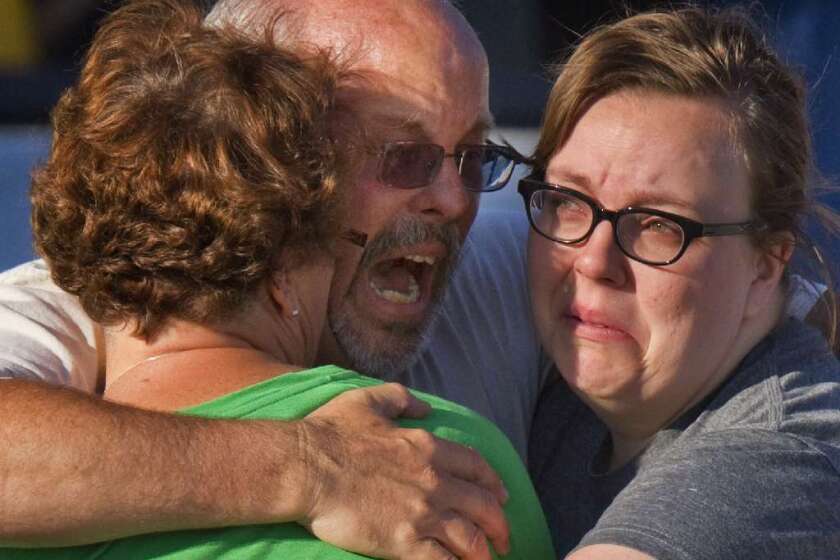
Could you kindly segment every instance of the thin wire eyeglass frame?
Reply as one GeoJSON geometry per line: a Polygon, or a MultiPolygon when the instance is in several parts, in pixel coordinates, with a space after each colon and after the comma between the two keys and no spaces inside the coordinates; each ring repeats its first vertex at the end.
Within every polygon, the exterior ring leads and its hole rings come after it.
{"type": "Polygon", "coordinates": [[[445,148],[437,144],[426,142],[401,141],[397,142],[387,142],[382,145],[378,153],[379,158],[377,176],[379,182],[389,187],[403,190],[416,189],[422,188],[432,183],[439,173],[445,158],[453,158],[460,176],[462,172],[464,156],[468,151],[489,151],[498,155],[496,159],[503,158],[509,160],[510,169],[506,172],[507,177],[501,182],[488,182],[479,189],[472,188],[464,182],[464,188],[471,192],[495,192],[505,187],[514,174],[517,165],[530,163],[530,159],[521,154],[509,144],[501,145],[489,141],[483,144],[459,144],[453,153],[446,153],[445,148]],[[435,155],[427,162],[433,164],[428,166],[425,179],[419,182],[407,184],[402,184],[398,181],[388,177],[386,171],[386,159],[391,150],[414,146],[421,149],[431,149],[435,155]]]}

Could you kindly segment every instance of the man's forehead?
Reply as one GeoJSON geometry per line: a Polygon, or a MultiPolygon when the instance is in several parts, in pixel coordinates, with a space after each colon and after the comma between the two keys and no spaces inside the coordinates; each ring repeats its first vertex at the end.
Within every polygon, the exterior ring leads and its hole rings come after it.
{"type": "Polygon", "coordinates": [[[446,142],[475,141],[483,139],[494,125],[493,118],[483,96],[467,95],[440,99],[438,104],[421,95],[412,95],[404,90],[386,91],[373,87],[360,87],[356,86],[339,88],[339,103],[344,114],[351,115],[367,132],[377,136],[386,136],[395,133],[411,139],[435,142],[446,142]],[[441,138],[439,134],[444,134],[447,138],[441,138]]]}
{"type": "Polygon", "coordinates": [[[482,135],[492,124],[488,104],[488,69],[485,53],[475,33],[460,13],[445,0],[245,0],[254,10],[251,21],[274,19],[276,34],[281,45],[328,50],[350,78],[340,89],[358,97],[352,104],[354,112],[361,110],[372,113],[364,119],[420,135],[433,136],[432,132],[445,128],[455,135],[482,135]]]}
{"type": "MultiPolygon", "coordinates": [[[[413,113],[390,112],[386,110],[373,110],[364,114],[365,121],[380,131],[399,131],[406,134],[410,137],[432,141],[435,139],[434,131],[430,129],[428,120],[424,118],[422,114],[417,112],[413,113]]],[[[464,130],[461,138],[484,138],[489,132],[493,125],[492,115],[488,112],[481,112],[469,127],[464,130]]]]}

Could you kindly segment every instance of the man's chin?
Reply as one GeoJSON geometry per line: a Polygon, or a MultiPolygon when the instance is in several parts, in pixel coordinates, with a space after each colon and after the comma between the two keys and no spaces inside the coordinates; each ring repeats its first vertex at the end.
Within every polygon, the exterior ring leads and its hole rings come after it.
{"type": "Polygon", "coordinates": [[[422,319],[408,322],[390,322],[386,324],[376,324],[368,317],[362,317],[345,309],[329,315],[329,326],[339,347],[352,369],[369,376],[387,380],[394,378],[412,363],[423,344],[431,319],[432,314],[429,309],[422,319]]]}
{"type": "Polygon", "coordinates": [[[456,264],[460,248],[459,232],[453,225],[433,226],[416,219],[405,218],[390,226],[371,240],[347,290],[333,291],[328,314],[328,324],[338,348],[346,363],[361,373],[384,379],[392,379],[409,366],[422,346],[456,264]]]}

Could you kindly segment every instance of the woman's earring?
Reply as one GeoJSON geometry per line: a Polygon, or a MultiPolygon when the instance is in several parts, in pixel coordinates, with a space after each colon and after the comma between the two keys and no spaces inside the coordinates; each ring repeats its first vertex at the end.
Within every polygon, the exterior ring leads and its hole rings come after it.
{"type": "Polygon", "coordinates": [[[286,276],[277,270],[272,276],[271,280],[270,293],[273,302],[278,311],[282,314],[287,314],[293,318],[298,318],[300,315],[300,309],[296,306],[292,309],[292,302],[296,299],[292,291],[288,286],[286,276]]]}

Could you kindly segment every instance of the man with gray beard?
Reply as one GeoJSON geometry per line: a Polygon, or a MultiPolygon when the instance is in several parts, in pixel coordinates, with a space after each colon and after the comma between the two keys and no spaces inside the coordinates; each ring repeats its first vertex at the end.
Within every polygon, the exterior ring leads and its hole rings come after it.
{"type": "MultiPolygon", "coordinates": [[[[507,548],[508,530],[500,507],[506,496],[498,478],[475,452],[393,426],[387,418],[422,414],[425,408],[399,387],[389,385],[338,399],[299,422],[228,422],[184,418],[132,409],[31,380],[49,381],[95,392],[97,367],[102,361],[101,332],[83,315],[75,301],[43,284],[37,264],[6,274],[6,282],[27,284],[0,288],[0,376],[13,378],[0,383],[0,435],[8,443],[0,457],[0,541],[18,545],[75,544],[152,531],[297,520],[315,529],[320,538],[360,552],[386,557],[462,558],[487,558],[485,535],[500,552],[507,548]]],[[[476,212],[481,179],[465,174],[464,160],[486,157],[483,146],[491,121],[488,106],[486,56],[472,29],[449,3],[429,0],[261,0],[221,1],[209,21],[236,22],[241,29],[259,33],[281,13],[285,44],[333,49],[349,65],[355,77],[340,88],[340,102],[371,138],[371,150],[357,161],[345,184],[352,205],[347,225],[370,236],[364,256],[339,255],[331,291],[328,328],[322,336],[319,363],[335,363],[432,392],[474,408],[498,423],[522,453],[539,384],[538,349],[530,327],[520,254],[518,223],[499,222],[466,236],[476,212]],[[443,301],[427,348],[416,356],[439,301],[443,301]],[[464,261],[444,297],[462,240],[464,261]]]]}
{"type": "MultiPolygon", "coordinates": [[[[377,344],[376,337],[370,335],[367,328],[359,328],[358,313],[359,306],[354,302],[331,306],[328,319],[330,327],[338,347],[355,367],[375,377],[384,378],[402,370],[413,361],[435,312],[453,271],[461,246],[460,234],[454,226],[429,226],[419,219],[404,215],[390,228],[372,239],[366,248],[358,270],[376,270],[376,266],[387,269],[378,271],[381,277],[393,273],[391,267],[397,266],[388,257],[406,247],[434,244],[444,247],[446,257],[437,262],[439,272],[430,285],[429,310],[420,322],[412,323],[391,322],[382,324],[383,338],[389,339],[384,346],[377,344]]],[[[397,280],[388,285],[384,279],[381,286],[370,280],[373,291],[381,298],[402,305],[414,304],[421,296],[420,283],[413,275],[406,274],[404,288],[400,290],[397,280]]],[[[349,294],[357,294],[364,291],[363,276],[357,273],[350,285],[349,294]]],[[[420,268],[428,266],[429,258],[415,261],[420,268]]]]}

